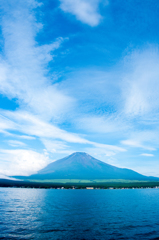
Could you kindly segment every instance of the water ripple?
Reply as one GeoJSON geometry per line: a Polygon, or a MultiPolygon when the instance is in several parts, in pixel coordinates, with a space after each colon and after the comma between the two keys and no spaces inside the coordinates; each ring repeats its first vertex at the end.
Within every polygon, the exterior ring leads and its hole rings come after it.
{"type": "Polygon", "coordinates": [[[45,239],[62,240],[83,240],[87,240],[134,239],[148,239],[159,240],[159,223],[158,219],[159,205],[159,189],[146,189],[142,190],[136,189],[127,191],[119,190],[115,191],[103,190],[95,190],[91,191],[87,190],[68,190],[64,191],[62,190],[30,189],[0,188],[0,239],[11,240],[24,240],[37,239],[41,240],[45,239]]]}

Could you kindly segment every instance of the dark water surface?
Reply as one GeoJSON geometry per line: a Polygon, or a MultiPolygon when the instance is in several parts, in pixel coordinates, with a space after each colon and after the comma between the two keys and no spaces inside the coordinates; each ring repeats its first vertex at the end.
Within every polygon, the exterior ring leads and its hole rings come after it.
{"type": "Polygon", "coordinates": [[[5,188],[0,188],[0,239],[17,239],[15,240],[24,239],[78,239],[101,239],[159,239],[159,189],[138,189],[116,190],[77,190],[31,189],[5,188]]]}

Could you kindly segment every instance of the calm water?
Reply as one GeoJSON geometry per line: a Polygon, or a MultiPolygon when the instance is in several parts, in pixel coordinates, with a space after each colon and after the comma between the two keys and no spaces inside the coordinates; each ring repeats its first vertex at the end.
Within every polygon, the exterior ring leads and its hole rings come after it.
{"type": "Polygon", "coordinates": [[[0,188],[0,239],[17,239],[15,240],[24,239],[72,239],[91,239],[89,240],[98,239],[159,239],[159,189],[151,189],[105,190],[79,190],[29,189],[7,188],[0,188]]]}

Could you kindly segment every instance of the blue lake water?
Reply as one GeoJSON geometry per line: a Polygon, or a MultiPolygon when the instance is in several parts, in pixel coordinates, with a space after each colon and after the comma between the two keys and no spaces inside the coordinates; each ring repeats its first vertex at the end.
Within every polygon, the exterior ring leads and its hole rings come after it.
{"type": "Polygon", "coordinates": [[[30,189],[8,188],[0,188],[0,239],[17,239],[15,240],[24,239],[57,239],[61,240],[68,239],[86,239],[92,240],[97,239],[159,239],[159,189],[138,189],[116,190],[72,190],[44,189],[30,189]]]}

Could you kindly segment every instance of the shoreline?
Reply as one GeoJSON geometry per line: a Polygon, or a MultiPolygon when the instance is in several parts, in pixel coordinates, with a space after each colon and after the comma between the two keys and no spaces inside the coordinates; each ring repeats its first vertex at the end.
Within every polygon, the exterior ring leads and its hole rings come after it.
{"type": "Polygon", "coordinates": [[[128,190],[132,189],[130,190],[141,189],[159,189],[159,186],[149,187],[135,187],[131,188],[133,187],[125,188],[116,188],[112,187],[111,189],[111,187],[107,188],[90,188],[84,187],[78,188],[79,187],[72,188],[74,187],[70,188],[72,187],[65,188],[65,187],[58,188],[60,187],[30,187],[26,186],[28,187],[20,186],[0,186],[0,188],[10,188],[15,189],[13,188],[20,189],[44,189],[59,190],[126,190],[130,189],[128,190]]]}

